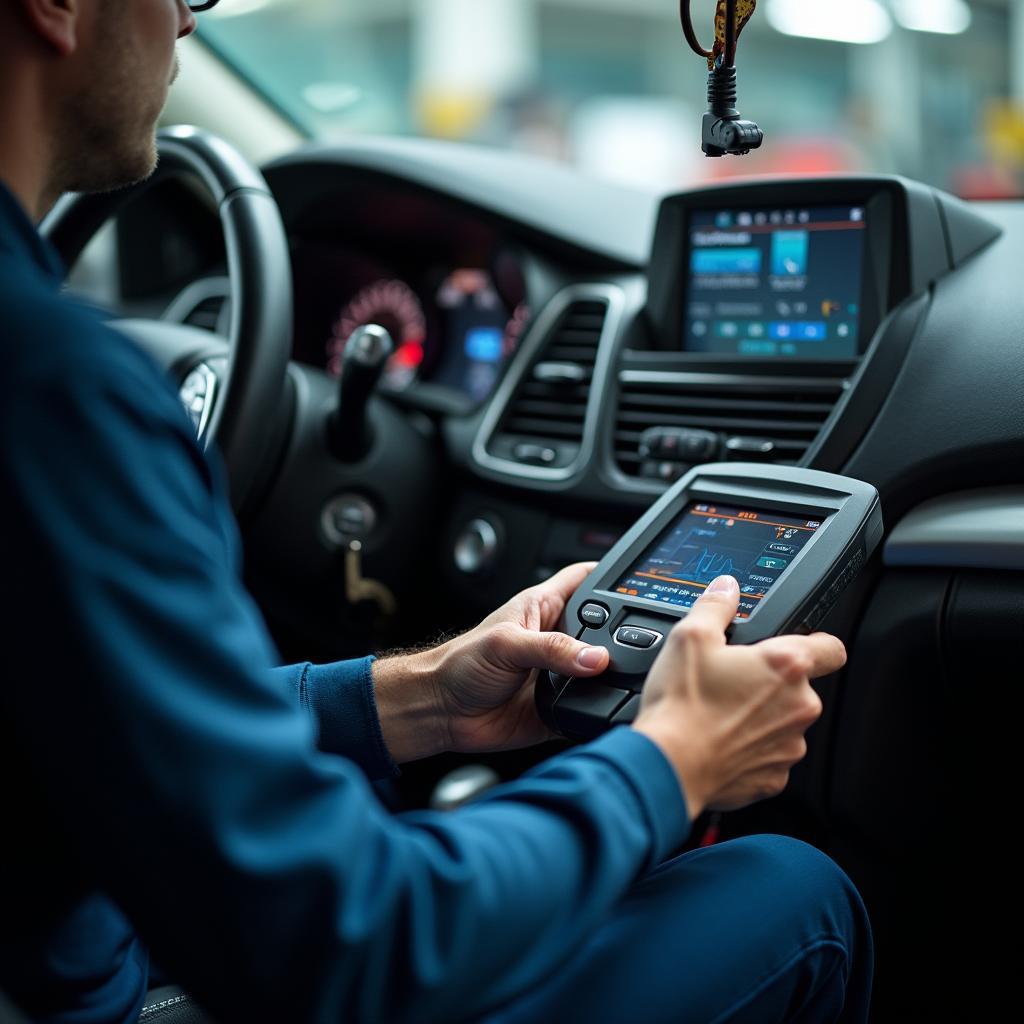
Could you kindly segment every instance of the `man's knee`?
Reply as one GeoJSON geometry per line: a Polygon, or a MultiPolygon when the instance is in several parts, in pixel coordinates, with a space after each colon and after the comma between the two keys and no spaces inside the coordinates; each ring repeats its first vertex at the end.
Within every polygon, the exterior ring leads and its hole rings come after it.
{"type": "Polygon", "coordinates": [[[780,835],[762,834],[731,840],[690,852],[664,864],[650,879],[652,883],[661,876],[660,885],[672,885],[671,879],[677,870],[692,879],[695,874],[702,877],[701,886],[713,880],[720,883],[734,905],[756,915],[759,910],[777,921],[780,915],[798,921],[807,933],[832,934],[846,942],[851,954],[870,946],[870,926],[862,898],[845,872],[826,854],[804,841],[780,835]]]}
{"type": "Polygon", "coordinates": [[[712,903],[716,932],[729,937],[728,951],[719,951],[732,978],[718,989],[739,997],[730,1010],[736,1020],[776,1018],[756,1016],[776,1001],[802,1000],[824,1019],[866,1020],[873,972],[873,951],[870,925],[864,904],[852,881],[830,857],[806,842],[783,836],[766,834],[739,838],[687,853],[664,865],[658,888],[669,903],[676,892],[683,903],[692,906],[695,895],[704,902],[706,912],[712,903]]]}
{"type": "Polygon", "coordinates": [[[790,837],[766,834],[739,838],[706,849],[716,851],[725,872],[733,879],[742,878],[741,890],[745,891],[751,910],[758,906],[767,918],[772,918],[798,942],[835,941],[845,952],[846,963],[841,968],[842,975],[862,989],[869,989],[873,972],[873,945],[870,922],[863,900],[852,881],[834,860],[812,845],[790,837]]]}
{"type": "Polygon", "coordinates": [[[735,839],[710,848],[728,856],[750,879],[757,879],[766,887],[780,889],[792,895],[800,895],[807,904],[832,908],[835,921],[844,925],[844,933],[867,926],[867,914],[862,900],[854,884],[838,864],[822,851],[803,841],[782,835],[762,834],[735,839]]]}

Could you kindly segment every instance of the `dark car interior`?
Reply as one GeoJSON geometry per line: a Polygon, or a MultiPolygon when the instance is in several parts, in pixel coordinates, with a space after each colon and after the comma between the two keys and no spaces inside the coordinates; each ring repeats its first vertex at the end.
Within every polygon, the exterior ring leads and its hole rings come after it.
{"type": "MultiPolygon", "coordinates": [[[[885,522],[880,544],[817,627],[842,637],[850,656],[843,672],[815,683],[825,709],[784,794],[737,811],[701,815],[686,848],[766,831],[797,837],[827,852],[854,880],[872,916],[876,962],[872,1020],[934,1020],[949,1007],[945,976],[969,953],[973,936],[950,923],[971,838],[966,764],[957,726],[978,711],[978,695],[1018,675],[1024,628],[1024,208],[1018,200],[968,201],[913,178],[865,173],[758,176],[673,189],[639,190],[506,150],[397,135],[304,143],[258,167],[209,130],[178,126],[161,131],[161,167],[151,181],[116,195],[64,197],[42,227],[72,268],[68,286],[101,306],[169,371],[202,442],[222,453],[245,546],[245,573],[284,661],[327,661],[425,646],[469,628],[512,595],[576,561],[601,559],[657,499],[695,467],[721,463],[811,469],[853,477],[877,489],[885,522]]],[[[478,780],[510,780],[569,744],[567,739],[516,753],[428,758],[377,789],[394,810],[443,805],[438,794],[451,773],[472,767],[478,780]]]]}
{"type": "MultiPolygon", "coordinates": [[[[920,1013],[938,994],[916,964],[943,962],[956,948],[934,896],[959,855],[952,810],[963,775],[949,757],[951,722],[966,704],[973,679],[998,679],[1020,649],[1024,604],[1022,547],[1024,416],[1019,274],[1024,227],[1019,203],[965,203],[930,187],[888,176],[754,181],[651,199],[532,161],[420,140],[307,147],[262,169],[273,199],[221,232],[225,201],[190,161],[169,159],[157,181],[113,208],[58,207],[46,228],[72,258],[105,217],[116,215],[113,254],[126,324],[173,369],[202,428],[207,426],[195,368],[205,366],[213,403],[219,387],[256,388],[258,411],[220,422],[246,548],[247,578],[285,659],[328,660],[423,644],[466,628],[516,592],[575,560],[598,559],[669,484],[697,463],[739,460],[840,472],[872,483],[881,492],[885,542],[821,626],[845,639],[851,656],[843,675],[818,683],[826,710],[784,795],[715,820],[720,839],[771,830],[804,839],[833,855],[864,893],[877,934],[877,1019],[920,1013]],[[772,312],[768,329],[734,345],[737,315],[727,293],[751,256],[719,241],[806,225],[824,240],[839,210],[858,239],[811,245],[789,268],[807,302],[829,304],[833,260],[861,281],[837,309],[772,312]],[[383,325],[397,343],[381,376],[348,395],[350,421],[366,428],[364,449],[341,454],[332,444],[346,338],[365,322],[383,325]],[[230,339],[240,317],[254,331],[288,339],[278,381],[250,380],[230,339]],[[776,357],[790,330],[813,332],[834,313],[845,319],[829,356],[776,357]]],[[[396,807],[423,806],[441,777],[467,760],[450,755],[409,766],[384,796],[396,807]]],[[[508,780],[559,747],[475,759],[508,780]]],[[[218,150],[202,133],[170,132],[164,149],[218,150]]],[[[708,833],[698,820],[689,845],[708,833]]]]}

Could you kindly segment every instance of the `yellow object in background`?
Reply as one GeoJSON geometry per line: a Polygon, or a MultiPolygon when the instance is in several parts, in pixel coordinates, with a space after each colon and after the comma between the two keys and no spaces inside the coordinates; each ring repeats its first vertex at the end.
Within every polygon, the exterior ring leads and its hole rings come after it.
{"type": "Polygon", "coordinates": [[[1024,106],[1017,102],[1001,99],[992,101],[986,106],[984,114],[984,137],[992,157],[999,162],[1013,165],[1018,168],[1024,166],[1024,106]]]}
{"type": "Polygon", "coordinates": [[[474,131],[485,119],[493,107],[491,97],[454,90],[425,90],[415,99],[421,128],[424,134],[436,138],[452,140],[463,139],[472,135],[474,131]]]}

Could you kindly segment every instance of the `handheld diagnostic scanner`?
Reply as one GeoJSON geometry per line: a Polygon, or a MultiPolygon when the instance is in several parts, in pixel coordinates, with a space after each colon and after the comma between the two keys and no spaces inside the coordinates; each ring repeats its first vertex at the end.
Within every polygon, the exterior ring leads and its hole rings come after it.
{"type": "Polygon", "coordinates": [[[883,536],[883,519],[877,490],[865,482],[818,471],[756,464],[727,463],[698,466],[681,479],[618,541],[568,602],[559,628],[589,644],[608,648],[611,658],[608,670],[597,678],[580,679],[542,672],[535,691],[539,713],[547,724],[569,738],[586,739],[636,717],[644,681],[668,633],[718,575],[733,575],[741,586],[738,613],[727,634],[731,643],[752,643],[782,633],[811,633],[861,569],[883,536]]]}

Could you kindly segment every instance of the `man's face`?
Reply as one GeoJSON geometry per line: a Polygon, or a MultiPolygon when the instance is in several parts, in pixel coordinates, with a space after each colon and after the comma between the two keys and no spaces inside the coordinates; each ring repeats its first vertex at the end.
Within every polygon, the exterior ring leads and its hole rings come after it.
{"type": "Polygon", "coordinates": [[[55,174],[63,191],[101,191],[115,188],[149,177],[156,165],[155,127],[177,69],[175,40],[194,29],[194,19],[182,0],[82,0],[82,17],[79,44],[57,112],[56,164],[55,174]]]}

